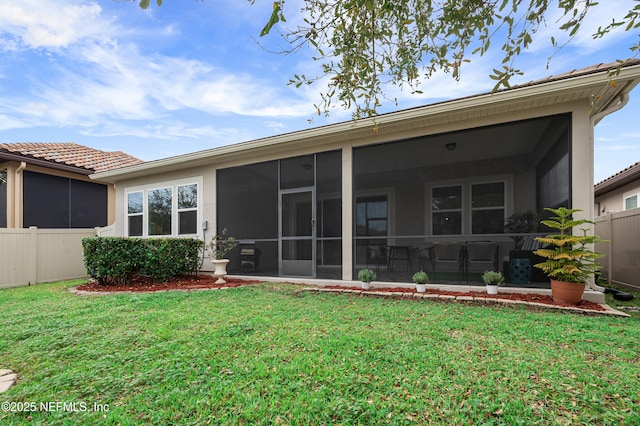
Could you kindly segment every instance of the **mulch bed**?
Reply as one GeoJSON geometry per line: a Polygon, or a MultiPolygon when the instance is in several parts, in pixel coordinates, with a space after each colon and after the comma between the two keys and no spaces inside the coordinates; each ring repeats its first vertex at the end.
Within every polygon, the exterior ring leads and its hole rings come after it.
{"type": "MultiPolygon", "coordinates": [[[[472,292],[460,292],[431,289],[427,289],[426,294],[448,295],[457,297],[460,296],[483,297],[495,299],[503,299],[545,304],[561,307],[576,307],[582,309],[586,309],[600,311],[607,311],[600,305],[589,301],[583,300],[577,305],[573,305],[555,302],[551,296],[535,294],[515,293],[499,293],[494,296],[482,291],[472,292]]],[[[396,288],[380,287],[375,287],[368,291],[399,293],[416,293],[416,288],[394,287],[396,288]]],[[[363,291],[361,287],[327,286],[323,288],[341,290],[347,289],[363,291]]]]}
{"type": "Polygon", "coordinates": [[[151,279],[147,277],[137,276],[133,278],[130,284],[124,285],[110,284],[102,285],[95,281],[76,287],[79,291],[98,292],[149,292],[173,290],[195,290],[221,288],[230,288],[260,283],[262,281],[254,280],[244,280],[227,277],[226,284],[215,284],[216,278],[210,275],[204,274],[199,274],[195,275],[181,275],[172,280],[164,282],[155,282],[151,279]]]}
{"type": "MultiPolygon", "coordinates": [[[[216,278],[206,274],[180,276],[173,280],[165,282],[155,282],[147,277],[137,276],[133,278],[130,284],[124,285],[109,284],[100,286],[95,280],[75,288],[81,291],[102,293],[115,292],[149,292],[175,290],[197,290],[221,288],[231,288],[264,282],[257,280],[246,280],[230,277],[226,277],[227,284],[215,284],[216,278]]],[[[550,296],[536,294],[512,293],[499,293],[495,295],[489,295],[485,292],[461,292],[427,289],[426,293],[440,295],[482,297],[497,299],[504,299],[545,304],[562,307],[577,307],[581,309],[586,309],[600,311],[607,311],[601,305],[583,300],[577,305],[564,304],[555,302],[550,296]]],[[[407,287],[396,287],[392,288],[382,287],[376,287],[370,291],[396,293],[416,293],[416,289],[407,287]]],[[[332,286],[325,286],[326,289],[345,290],[357,290],[362,291],[362,287],[332,286]]]]}

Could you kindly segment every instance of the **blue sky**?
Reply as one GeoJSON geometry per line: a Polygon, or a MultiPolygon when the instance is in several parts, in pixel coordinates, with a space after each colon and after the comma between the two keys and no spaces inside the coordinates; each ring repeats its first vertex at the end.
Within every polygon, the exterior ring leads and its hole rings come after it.
{"type": "MultiPolygon", "coordinates": [[[[274,35],[259,39],[259,34],[270,13],[272,0],[257,0],[253,7],[247,0],[164,0],[163,6],[140,10],[136,1],[116,0],[0,0],[0,142],[73,142],[107,151],[121,150],[144,160],[153,160],[351,119],[350,112],[337,109],[327,118],[315,116],[313,103],[318,103],[320,89],[313,86],[297,89],[286,84],[295,73],[313,75],[318,64],[310,59],[311,52],[302,51],[294,55],[273,54],[283,43],[274,35]]],[[[592,40],[590,35],[596,27],[622,15],[636,3],[632,0],[607,0],[601,4],[572,44],[555,55],[547,69],[547,58],[555,52],[548,43],[551,35],[561,38],[551,24],[540,32],[531,50],[521,56],[516,65],[527,73],[511,83],[524,82],[630,56],[629,46],[638,42],[638,33],[619,31],[604,40],[592,40]]],[[[640,88],[635,89],[626,108],[607,117],[596,126],[595,181],[600,181],[640,160],[640,88]]],[[[386,112],[489,91],[494,83],[488,77],[492,68],[500,65],[500,60],[491,53],[462,69],[462,81],[458,82],[440,74],[422,85],[423,94],[418,96],[393,90],[392,95],[398,97],[398,106],[390,103],[380,110],[386,112]]],[[[298,0],[290,0],[286,3],[289,25],[295,25],[298,0]]]]}

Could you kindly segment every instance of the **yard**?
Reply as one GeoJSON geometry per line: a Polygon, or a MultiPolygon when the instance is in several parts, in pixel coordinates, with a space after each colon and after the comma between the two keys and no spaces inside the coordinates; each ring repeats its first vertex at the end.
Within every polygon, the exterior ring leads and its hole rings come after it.
{"type": "Polygon", "coordinates": [[[558,312],[533,312],[520,307],[471,306],[458,303],[370,298],[299,291],[300,287],[286,284],[262,284],[220,291],[144,293],[101,296],[77,296],[65,290],[76,281],[0,291],[0,367],[19,372],[19,383],[0,396],[2,425],[24,424],[30,421],[42,424],[376,424],[640,424],[640,317],[622,318],[577,315],[558,312]]]}

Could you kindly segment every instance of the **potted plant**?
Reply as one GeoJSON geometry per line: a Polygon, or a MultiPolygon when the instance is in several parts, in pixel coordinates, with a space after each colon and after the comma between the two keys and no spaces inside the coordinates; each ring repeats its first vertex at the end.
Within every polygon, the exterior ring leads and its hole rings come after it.
{"type": "Polygon", "coordinates": [[[225,228],[220,235],[213,236],[207,247],[213,258],[211,261],[214,266],[214,276],[218,278],[215,284],[224,284],[227,282],[223,279],[227,274],[226,267],[230,260],[225,258],[227,253],[237,246],[238,242],[234,237],[227,235],[227,229],[225,228]]]}
{"type": "Polygon", "coordinates": [[[485,271],[482,277],[483,281],[486,285],[486,289],[488,294],[497,294],[499,286],[504,283],[505,279],[502,273],[498,271],[485,271]]]}
{"type": "Polygon", "coordinates": [[[428,276],[426,272],[422,271],[420,271],[415,273],[412,277],[413,282],[416,284],[416,288],[417,292],[423,293],[426,292],[426,284],[428,280],[428,276]]]}
{"type": "Polygon", "coordinates": [[[586,219],[573,219],[571,215],[582,210],[561,207],[557,209],[548,208],[544,209],[554,214],[550,219],[541,221],[542,224],[559,231],[559,233],[535,238],[546,246],[533,252],[546,260],[533,266],[544,271],[551,279],[551,288],[554,301],[575,304],[581,300],[587,281],[599,268],[595,260],[604,256],[594,252],[586,246],[603,241],[596,235],[587,235],[588,228],[581,228],[582,234],[573,235],[573,229],[586,224],[594,224],[594,222],[586,219]]]}
{"type": "Polygon", "coordinates": [[[358,278],[362,283],[362,287],[365,291],[369,289],[371,284],[370,283],[376,278],[376,274],[373,270],[369,269],[363,269],[358,272],[358,278]]]}
{"type": "MultiPolygon", "coordinates": [[[[530,210],[528,211],[511,214],[505,223],[504,230],[506,234],[524,234],[537,232],[541,215],[534,211],[530,210]]],[[[511,237],[515,242],[517,246],[519,242],[523,237],[521,235],[512,235],[511,237]]]]}

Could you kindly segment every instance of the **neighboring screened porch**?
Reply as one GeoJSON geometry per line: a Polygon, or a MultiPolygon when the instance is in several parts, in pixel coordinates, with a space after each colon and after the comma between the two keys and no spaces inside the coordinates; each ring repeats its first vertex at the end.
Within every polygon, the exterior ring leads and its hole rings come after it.
{"type": "MultiPolygon", "coordinates": [[[[410,282],[412,274],[420,269],[428,272],[431,281],[456,283],[479,282],[483,270],[496,269],[508,273],[508,262],[518,239],[523,252],[532,251],[533,237],[505,233],[504,224],[509,215],[530,211],[542,212],[544,207],[568,206],[570,198],[570,171],[571,115],[566,114],[508,123],[357,148],[353,150],[354,218],[354,253],[353,276],[356,280],[358,270],[367,267],[376,271],[380,281],[410,282]]],[[[535,273],[531,281],[539,280],[544,283],[531,282],[531,286],[544,286],[545,277],[535,273]]]]}

